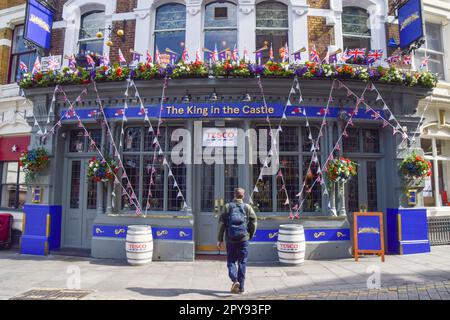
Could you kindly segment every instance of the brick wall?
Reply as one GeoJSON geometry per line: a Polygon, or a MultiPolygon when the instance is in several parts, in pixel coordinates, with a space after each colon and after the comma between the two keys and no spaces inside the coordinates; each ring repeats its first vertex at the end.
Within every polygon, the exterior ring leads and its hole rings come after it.
{"type": "Polygon", "coordinates": [[[3,9],[12,7],[20,5],[26,3],[26,0],[0,0],[0,10],[3,9]]]}
{"type": "Polygon", "coordinates": [[[60,28],[58,29],[52,29],[51,38],[51,44],[50,53],[53,55],[62,55],[64,51],[64,46],[65,30],[64,28],[60,28]]]}
{"type": "Polygon", "coordinates": [[[308,44],[310,49],[315,45],[318,52],[322,60],[325,56],[329,45],[335,45],[334,36],[334,27],[326,25],[326,17],[308,16],[308,44]]]}
{"type": "Polygon", "coordinates": [[[132,12],[135,7],[136,9],[137,5],[137,0],[117,0],[116,8],[116,12],[119,13],[128,12],[132,12]]]}
{"type": "Polygon", "coordinates": [[[132,54],[130,53],[130,49],[134,49],[135,31],[136,24],[135,20],[127,20],[125,23],[121,21],[113,22],[113,30],[122,29],[125,31],[125,35],[121,38],[115,33],[112,34],[112,38],[113,44],[110,49],[110,59],[111,63],[119,62],[118,55],[118,49],[120,48],[125,57],[128,63],[132,58],[132,54]]]}
{"type": "Polygon", "coordinates": [[[308,0],[307,3],[311,8],[326,9],[330,9],[330,0],[308,0]]]}
{"type": "MultiPolygon", "coordinates": [[[[385,26],[386,36],[387,44],[388,44],[390,39],[393,38],[395,39],[398,44],[400,42],[399,29],[398,24],[392,24],[386,23],[385,26]]],[[[396,49],[396,48],[387,47],[387,54],[390,56],[396,49]]]]}
{"type": "MultiPolygon", "coordinates": [[[[0,84],[4,84],[8,83],[8,76],[10,57],[10,47],[5,45],[1,45],[0,48],[0,84]]],[[[0,39],[5,39],[12,40],[12,30],[8,28],[2,28],[4,29],[0,29],[0,39]]]]}

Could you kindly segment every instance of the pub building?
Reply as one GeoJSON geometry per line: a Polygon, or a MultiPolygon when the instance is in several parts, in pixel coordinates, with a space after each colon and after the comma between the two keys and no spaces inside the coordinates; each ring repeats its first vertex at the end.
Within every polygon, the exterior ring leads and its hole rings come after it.
{"type": "MultiPolygon", "coordinates": [[[[299,78],[297,87],[293,77],[262,77],[260,81],[254,77],[210,77],[136,80],[131,84],[125,80],[99,82],[95,85],[63,84],[53,104],[54,86],[24,87],[24,93],[33,105],[34,118],[28,118],[32,129],[29,149],[44,147],[50,155],[49,167],[28,186],[27,203],[50,210],[61,210],[62,218],[57,247],[89,249],[92,257],[126,259],[125,238],[128,225],[151,225],[154,242],[153,260],[192,261],[199,254],[224,254],[217,249],[217,216],[223,206],[232,199],[234,187],[243,187],[246,191],[246,203],[252,199],[258,218],[258,230],[249,248],[249,259],[253,261],[277,260],[276,242],[279,224],[300,223],[305,227],[306,259],[326,259],[350,257],[352,244],[352,213],[364,209],[386,213],[388,209],[423,207],[423,197],[419,191],[415,205],[408,201],[398,167],[399,163],[414,150],[421,154],[420,143],[393,132],[384,122],[392,113],[404,133],[415,132],[420,119],[416,112],[419,101],[429,95],[431,89],[419,85],[412,87],[391,83],[374,82],[377,90],[367,90],[368,83],[355,79],[337,81],[324,77],[309,79],[299,78]],[[342,186],[317,183],[317,164],[312,163],[313,151],[309,133],[318,141],[317,157],[322,166],[332,151],[335,158],[343,156],[356,162],[358,174],[342,186]],[[87,178],[89,159],[100,156],[97,148],[106,156],[122,160],[125,175],[119,170],[120,184],[95,182],[87,178]],[[265,158],[255,156],[255,146],[264,144],[268,127],[279,128],[277,153],[286,191],[277,172],[259,177],[265,158]],[[214,149],[215,154],[233,155],[222,162],[207,161],[207,149],[216,142],[207,133],[236,136],[226,140],[226,147],[219,146],[214,149]],[[171,152],[182,141],[186,147],[183,163],[174,163],[171,152]],[[33,124],[35,120],[56,130],[44,137],[33,124]],[[150,130],[142,112],[141,99],[154,129],[150,130]],[[290,210],[299,203],[298,218],[290,219],[290,210]],[[361,98],[374,109],[368,113],[355,96],[361,98]],[[136,199],[131,201],[120,185],[134,192],[136,199]],[[159,127],[159,148],[155,150],[155,127],[159,127]],[[353,114],[352,125],[346,126],[357,104],[360,112],[353,114]],[[152,180],[149,170],[154,162],[156,171],[152,180]],[[177,129],[185,129],[187,133],[176,136],[177,129]],[[307,190],[299,197],[295,197],[302,189],[307,190]],[[383,107],[383,100],[389,108],[389,113],[383,107]],[[327,109],[325,125],[320,129],[327,109]],[[84,126],[95,143],[91,143],[84,126]],[[105,113],[99,112],[100,101],[105,113]],[[286,206],[286,193],[291,202],[286,206]],[[383,117],[374,117],[375,111],[383,117]]],[[[162,30],[178,29],[177,25],[166,26],[157,14],[182,16],[179,36],[189,35],[185,45],[203,43],[205,48],[213,48],[216,41],[222,48],[224,43],[213,34],[221,32],[224,39],[234,44],[238,34],[241,54],[244,46],[261,47],[268,33],[279,49],[288,40],[294,52],[304,45],[312,49],[313,41],[298,34],[299,26],[312,28],[306,15],[295,1],[217,1],[187,1],[189,11],[182,5],[156,1],[146,9],[139,0],[138,12],[150,11],[155,38],[139,41],[146,16],[136,18],[135,49],[147,43],[152,53],[157,49],[153,40],[160,43],[160,48],[169,46],[169,39],[162,30]],[[269,10],[275,10],[280,17],[278,32],[268,32],[265,27],[269,10]],[[256,35],[243,30],[250,19],[257,19],[256,35]],[[204,39],[193,38],[194,29],[204,21],[204,39]],[[243,42],[244,32],[252,42],[252,46],[243,42]]],[[[104,10],[114,12],[110,7],[84,5],[82,1],[71,1],[81,7],[74,20],[83,30],[83,20],[95,11],[91,22],[105,24],[104,10]]],[[[329,48],[360,45],[370,47],[366,37],[345,36],[337,25],[330,29],[336,37],[336,45],[329,48]]],[[[374,1],[362,1],[363,9],[342,1],[346,16],[361,24],[371,14],[366,7],[374,1]]],[[[80,49],[96,45],[81,38],[76,43],[76,33],[68,28],[65,34],[64,54],[70,55],[78,43],[80,49]]],[[[368,38],[372,45],[386,48],[384,23],[368,38]]],[[[63,5],[63,18],[69,21],[69,6],[63,5]]],[[[115,61],[108,45],[100,43],[100,50],[107,50],[115,61]]],[[[268,49],[261,61],[268,61],[268,49]]],[[[375,1],[384,11],[383,1],[375,1]]]]}

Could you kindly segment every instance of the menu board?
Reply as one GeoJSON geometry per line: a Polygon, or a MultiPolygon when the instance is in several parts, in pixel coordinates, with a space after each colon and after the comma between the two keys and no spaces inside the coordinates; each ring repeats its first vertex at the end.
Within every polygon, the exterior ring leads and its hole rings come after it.
{"type": "Polygon", "coordinates": [[[383,217],[383,213],[379,212],[354,212],[354,232],[353,243],[355,260],[358,261],[359,256],[365,254],[376,254],[380,256],[382,261],[384,262],[384,257],[385,251],[384,240],[383,217]]]}

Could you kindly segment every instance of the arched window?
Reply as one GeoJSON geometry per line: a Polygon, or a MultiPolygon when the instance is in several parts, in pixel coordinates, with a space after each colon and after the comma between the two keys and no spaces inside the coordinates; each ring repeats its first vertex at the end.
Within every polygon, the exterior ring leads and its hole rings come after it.
{"type": "Polygon", "coordinates": [[[79,38],[79,53],[83,55],[91,53],[103,54],[103,38],[97,38],[96,35],[99,31],[104,32],[105,30],[105,16],[104,11],[91,11],[86,13],[81,16],[81,20],[79,38]]]}
{"type": "MultiPolygon", "coordinates": [[[[204,33],[205,36],[204,47],[214,52],[216,46],[219,53],[227,49],[232,50],[237,43],[237,7],[234,3],[223,1],[218,1],[206,5],[205,10],[204,33]]],[[[204,59],[208,60],[208,54],[204,59]]]]}
{"type": "Polygon", "coordinates": [[[363,48],[371,49],[371,33],[369,24],[370,18],[369,13],[365,9],[357,7],[344,7],[343,10],[342,17],[343,43],[344,49],[363,48]]]}
{"type": "Polygon", "coordinates": [[[157,47],[161,54],[160,57],[162,61],[168,63],[171,59],[167,52],[177,53],[176,61],[180,58],[185,46],[186,11],[186,7],[181,4],[172,3],[170,4],[166,4],[159,7],[156,12],[155,27],[155,52],[157,47]]]}
{"type": "MultiPolygon", "coordinates": [[[[256,5],[256,49],[260,49],[266,44],[270,47],[271,43],[273,48],[275,60],[281,60],[281,56],[280,54],[284,49],[285,46],[288,41],[288,30],[289,26],[288,15],[288,7],[283,3],[272,1],[264,1],[256,5]]],[[[261,61],[266,62],[269,58],[269,50],[264,50],[261,61]]]]}

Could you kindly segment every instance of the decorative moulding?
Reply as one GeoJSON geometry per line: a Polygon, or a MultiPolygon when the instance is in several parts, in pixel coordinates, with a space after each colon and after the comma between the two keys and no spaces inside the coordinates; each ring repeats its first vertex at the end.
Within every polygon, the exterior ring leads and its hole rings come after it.
{"type": "Polygon", "coordinates": [[[297,15],[301,17],[302,16],[308,13],[309,9],[309,6],[296,6],[292,8],[293,12],[297,15]]]}
{"type": "Polygon", "coordinates": [[[190,6],[188,7],[187,8],[187,12],[191,15],[193,16],[199,13],[201,9],[201,7],[199,6],[190,6]]]}
{"type": "Polygon", "coordinates": [[[239,9],[241,12],[245,14],[249,14],[254,10],[254,6],[250,5],[242,5],[244,6],[240,6],[239,9]]]}

